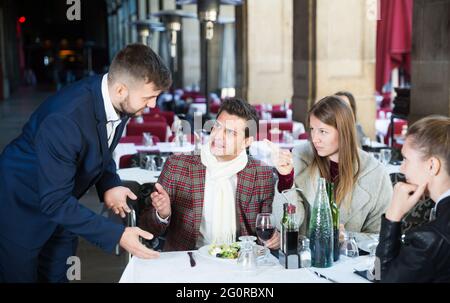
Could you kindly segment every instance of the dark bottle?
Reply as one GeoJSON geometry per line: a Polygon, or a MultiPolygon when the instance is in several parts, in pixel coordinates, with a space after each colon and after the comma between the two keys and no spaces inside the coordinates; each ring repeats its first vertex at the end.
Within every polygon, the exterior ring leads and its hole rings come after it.
{"type": "Polygon", "coordinates": [[[288,215],[287,211],[289,203],[284,203],[283,206],[283,216],[281,222],[281,227],[280,234],[281,232],[280,243],[280,248],[283,252],[285,251],[284,248],[284,226],[288,219],[288,215]]]}
{"type": "Polygon", "coordinates": [[[334,243],[333,252],[334,262],[335,262],[339,260],[340,252],[339,233],[340,217],[339,208],[337,205],[335,198],[335,187],[333,182],[327,182],[327,191],[329,199],[332,217],[333,225],[333,234],[334,238],[333,245],[334,243]]]}
{"type": "Polygon", "coordinates": [[[281,224],[281,248],[283,252],[287,255],[292,254],[296,254],[298,250],[298,239],[299,227],[296,212],[296,207],[294,204],[286,203],[284,206],[284,213],[283,218],[281,224]]]}

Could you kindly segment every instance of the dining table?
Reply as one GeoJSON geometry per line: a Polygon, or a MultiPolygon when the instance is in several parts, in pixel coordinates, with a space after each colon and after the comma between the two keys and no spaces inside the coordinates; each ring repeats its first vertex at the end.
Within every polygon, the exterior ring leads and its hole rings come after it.
{"type": "Polygon", "coordinates": [[[195,249],[192,253],[195,263],[193,267],[187,251],[162,252],[157,259],[141,259],[137,257],[132,257],[126,267],[118,283],[337,283],[372,283],[353,272],[370,268],[371,257],[367,255],[353,258],[341,255],[340,260],[336,262],[329,268],[321,268],[311,267],[291,269],[285,269],[274,255],[268,255],[273,265],[258,265],[254,270],[246,270],[234,259],[221,259],[195,249]]]}
{"type": "Polygon", "coordinates": [[[122,181],[134,181],[141,185],[148,183],[156,183],[160,174],[161,174],[161,171],[150,170],[144,169],[138,167],[135,167],[131,168],[126,168],[117,170],[117,172],[119,176],[122,181]]]}

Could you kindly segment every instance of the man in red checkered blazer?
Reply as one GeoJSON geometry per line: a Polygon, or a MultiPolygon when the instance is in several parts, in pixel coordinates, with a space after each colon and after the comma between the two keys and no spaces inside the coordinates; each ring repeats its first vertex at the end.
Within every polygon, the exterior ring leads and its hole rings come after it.
{"type": "MultiPolygon", "coordinates": [[[[255,225],[257,213],[270,212],[274,193],[274,179],[271,167],[262,165],[259,161],[247,156],[246,149],[252,142],[254,133],[249,123],[258,123],[256,112],[253,107],[246,102],[238,99],[231,99],[223,102],[212,130],[209,142],[202,147],[201,155],[174,155],[168,158],[153,192],[150,197],[151,203],[143,212],[140,218],[140,226],[156,236],[166,233],[164,251],[185,250],[192,250],[211,243],[222,243],[234,240],[241,235],[256,235],[255,225]]],[[[279,233],[275,232],[271,239],[265,242],[268,248],[275,249],[279,248],[279,233]]]]}

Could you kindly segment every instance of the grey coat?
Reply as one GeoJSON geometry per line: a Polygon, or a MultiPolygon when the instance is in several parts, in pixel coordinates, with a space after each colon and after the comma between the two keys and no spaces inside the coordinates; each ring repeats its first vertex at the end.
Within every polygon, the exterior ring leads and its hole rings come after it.
{"type": "MultiPolygon", "coordinates": [[[[391,182],[388,174],[382,164],[366,152],[359,150],[359,154],[361,166],[358,178],[354,188],[350,207],[343,205],[340,206],[340,221],[348,231],[367,233],[378,233],[381,225],[381,215],[384,214],[387,207],[391,200],[393,191],[391,182]]],[[[306,233],[306,226],[305,213],[309,214],[316,195],[319,175],[319,170],[311,171],[310,167],[314,158],[312,148],[310,142],[305,142],[293,149],[294,169],[295,182],[294,186],[301,189],[308,202],[303,204],[299,194],[293,191],[286,194],[289,200],[296,200],[301,226],[301,232],[306,233]]],[[[278,227],[280,227],[280,223],[283,213],[283,205],[286,201],[281,193],[277,191],[278,181],[275,187],[275,195],[273,205],[273,213],[278,227]]]]}

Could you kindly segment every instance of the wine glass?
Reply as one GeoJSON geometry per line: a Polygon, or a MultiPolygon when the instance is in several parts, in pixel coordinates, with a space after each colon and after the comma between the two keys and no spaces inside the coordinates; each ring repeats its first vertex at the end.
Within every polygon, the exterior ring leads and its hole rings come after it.
{"type": "Polygon", "coordinates": [[[271,239],[275,231],[274,216],[270,213],[261,213],[257,215],[256,222],[256,232],[259,240],[263,243],[265,248],[264,251],[264,256],[261,261],[261,265],[273,265],[269,258],[270,250],[266,246],[266,242],[271,239]]]}

